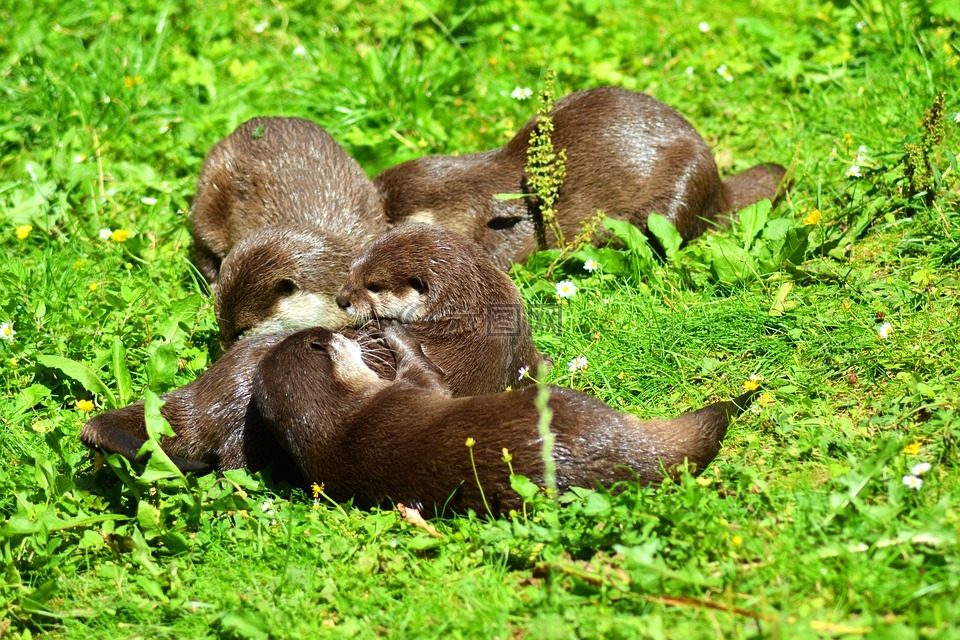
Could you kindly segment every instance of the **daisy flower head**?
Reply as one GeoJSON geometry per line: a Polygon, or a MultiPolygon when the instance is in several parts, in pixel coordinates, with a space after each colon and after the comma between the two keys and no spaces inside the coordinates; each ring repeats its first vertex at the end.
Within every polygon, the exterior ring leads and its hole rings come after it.
{"type": "Polygon", "coordinates": [[[599,269],[600,265],[597,261],[591,258],[585,261],[583,268],[587,271],[591,273],[599,269]]]}
{"type": "Polygon", "coordinates": [[[522,366],[518,371],[518,380],[523,380],[527,375],[529,371],[529,367],[527,366],[522,366]]]}
{"type": "Polygon", "coordinates": [[[846,172],[846,176],[852,178],[858,178],[862,177],[859,165],[853,163],[846,172]]]}
{"type": "Polygon", "coordinates": [[[955,114],[953,119],[955,123],[960,124],[960,112],[959,112],[955,114]]]}
{"type": "Polygon", "coordinates": [[[902,483],[909,488],[915,490],[919,490],[923,484],[923,480],[919,477],[911,474],[903,476],[902,483]]]}
{"type": "Polygon", "coordinates": [[[5,322],[0,325],[0,339],[6,340],[7,342],[12,343],[13,342],[16,331],[14,330],[12,322],[5,322]]]}
{"type": "Polygon", "coordinates": [[[570,281],[564,280],[556,284],[556,294],[559,298],[563,298],[565,299],[573,297],[577,291],[576,285],[570,281]]]}
{"type": "Polygon", "coordinates": [[[99,232],[99,236],[100,240],[107,240],[111,238],[113,231],[109,228],[102,228],[99,232]]]}
{"type": "Polygon", "coordinates": [[[931,468],[931,464],[928,462],[921,462],[916,464],[911,468],[910,473],[915,476],[920,476],[928,472],[931,468]]]}
{"type": "Polygon", "coordinates": [[[531,89],[527,87],[523,87],[517,86],[510,94],[512,98],[521,101],[526,100],[532,97],[533,93],[531,89]]]}
{"type": "Polygon", "coordinates": [[[880,339],[885,340],[889,337],[889,335],[892,330],[892,326],[889,322],[885,322],[877,328],[877,332],[880,339]]]}
{"type": "Polygon", "coordinates": [[[725,64],[721,64],[717,69],[717,73],[727,82],[733,82],[734,77],[725,64]]]}
{"type": "Polygon", "coordinates": [[[587,368],[589,363],[587,358],[583,355],[580,355],[568,362],[568,370],[572,373],[579,370],[583,370],[587,368]]]}

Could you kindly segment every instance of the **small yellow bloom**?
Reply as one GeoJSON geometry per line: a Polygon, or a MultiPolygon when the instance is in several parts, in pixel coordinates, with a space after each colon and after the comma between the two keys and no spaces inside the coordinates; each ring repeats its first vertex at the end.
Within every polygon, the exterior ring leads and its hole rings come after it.
{"type": "Polygon", "coordinates": [[[96,408],[93,402],[89,400],[79,400],[76,404],[76,408],[80,411],[86,413],[92,412],[96,408]]]}
{"type": "Polygon", "coordinates": [[[131,88],[135,86],[143,83],[142,77],[138,75],[132,77],[128,76],[124,78],[124,84],[127,88],[131,88]]]}
{"type": "Polygon", "coordinates": [[[738,547],[742,545],[743,541],[742,537],[738,535],[734,535],[731,540],[731,542],[735,545],[733,546],[738,546],[738,547]]]}
{"type": "Polygon", "coordinates": [[[474,438],[470,437],[468,437],[465,444],[467,448],[473,448],[475,444],[475,442],[474,438]]]}
{"type": "Polygon", "coordinates": [[[29,235],[33,228],[31,225],[22,225],[17,228],[15,232],[18,240],[25,240],[29,235]]]}
{"type": "Polygon", "coordinates": [[[315,500],[320,497],[324,490],[324,485],[314,482],[311,486],[312,493],[315,500]]]}
{"type": "Polygon", "coordinates": [[[88,290],[89,292],[93,292],[97,290],[99,284],[95,283],[90,283],[88,286],[88,290]]]}
{"type": "Polygon", "coordinates": [[[774,401],[774,397],[768,392],[764,390],[755,401],[759,405],[764,406],[772,404],[774,401]]]}
{"type": "Polygon", "coordinates": [[[903,447],[902,452],[907,455],[919,455],[920,451],[920,444],[917,440],[903,447]]]}
{"type": "Polygon", "coordinates": [[[803,221],[805,225],[815,225],[819,223],[822,219],[822,215],[819,209],[813,209],[808,216],[805,217],[803,221]]]}
{"type": "Polygon", "coordinates": [[[747,391],[752,391],[758,389],[760,385],[759,381],[754,379],[749,379],[743,382],[743,389],[747,391]]]}
{"type": "Polygon", "coordinates": [[[510,454],[508,450],[505,446],[503,449],[502,447],[502,461],[505,463],[510,463],[512,460],[512,454],[510,454]]]}
{"type": "Polygon", "coordinates": [[[119,229],[112,232],[110,236],[115,242],[122,243],[127,241],[131,234],[130,230],[119,229]]]}

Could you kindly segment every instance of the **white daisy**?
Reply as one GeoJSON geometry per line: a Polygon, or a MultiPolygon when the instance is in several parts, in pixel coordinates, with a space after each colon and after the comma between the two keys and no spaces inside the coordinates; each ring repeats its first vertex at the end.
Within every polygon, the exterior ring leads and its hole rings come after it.
{"type": "Polygon", "coordinates": [[[109,240],[113,232],[110,228],[104,228],[99,231],[99,238],[102,240],[109,240]]]}
{"type": "Polygon", "coordinates": [[[920,476],[928,472],[931,468],[931,464],[927,462],[922,462],[915,465],[911,468],[911,474],[915,476],[920,476]]]}
{"type": "Polygon", "coordinates": [[[918,490],[922,487],[923,483],[922,479],[914,475],[905,475],[902,480],[904,484],[909,488],[914,490],[918,490]]]}
{"type": "Polygon", "coordinates": [[[578,370],[582,370],[587,368],[589,363],[586,357],[581,355],[568,362],[568,369],[571,373],[578,370]]]}
{"type": "Polygon", "coordinates": [[[530,88],[517,86],[511,93],[511,97],[515,99],[520,101],[529,99],[533,94],[532,90],[530,88]]]}
{"type": "Polygon", "coordinates": [[[12,343],[14,339],[16,333],[13,327],[12,322],[5,322],[0,325],[0,338],[12,343]]]}
{"type": "Polygon", "coordinates": [[[889,335],[892,330],[892,325],[886,322],[877,327],[878,336],[883,340],[887,339],[889,335]]]}
{"type": "Polygon", "coordinates": [[[592,259],[588,259],[584,264],[584,269],[589,272],[593,272],[597,270],[600,266],[600,265],[596,260],[592,259]]]}
{"type": "Polygon", "coordinates": [[[561,298],[571,298],[577,293],[577,286],[572,282],[567,280],[556,283],[556,295],[561,298]]]}

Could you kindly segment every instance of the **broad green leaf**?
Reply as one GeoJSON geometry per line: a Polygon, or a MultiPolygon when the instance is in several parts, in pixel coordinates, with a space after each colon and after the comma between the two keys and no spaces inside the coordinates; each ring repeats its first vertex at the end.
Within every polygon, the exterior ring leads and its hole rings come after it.
{"type": "Polygon", "coordinates": [[[111,360],[114,376],[117,384],[118,398],[121,406],[129,404],[132,393],[132,381],[127,367],[125,361],[126,353],[124,345],[120,339],[116,338],[113,344],[111,354],[111,360]]]}
{"type": "Polygon", "coordinates": [[[93,370],[83,364],[64,357],[52,355],[39,355],[38,360],[43,366],[60,370],[64,374],[80,383],[89,393],[99,393],[107,399],[111,407],[117,407],[116,397],[102,381],[93,370]]]}
{"type": "Polygon", "coordinates": [[[676,265],[679,249],[682,242],[682,237],[673,224],[664,216],[660,214],[653,213],[648,216],[647,225],[650,232],[660,243],[665,252],[667,261],[676,265]]]}
{"type": "Polygon", "coordinates": [[[152,390],[159,392],[165,391],[172,383],[177,370],[177,359],[175,349],[173,345],[168,343],[164,343],[155,350],[148,360],[146,367],[149,385],[152,390]]]}

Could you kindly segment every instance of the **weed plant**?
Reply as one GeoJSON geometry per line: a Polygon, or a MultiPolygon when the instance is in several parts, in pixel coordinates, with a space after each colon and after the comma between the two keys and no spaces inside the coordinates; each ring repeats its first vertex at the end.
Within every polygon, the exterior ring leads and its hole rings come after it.
{"type": "Polygon", "coordinates": [[[0,281],[0,553],[0,635],[6,638],[396,637],[401,638],[960,638],[960,485],[958,479],[960,213],[958,209],[960,11],[948,0],[653,2],[563,0],[548,7],[522,0],[487,2],[178,3],[38,0],[0,3],[0,281]],[[427,153],[465,153],[499,147],[534,113],[546,68],[556,70],[556,95],[605,83],[649,92],[684,113],[707,139],[725,176],[767,160],[789,165],[791,188],[776,202],[748,208],[734,227],[681,246],[666,220],[650,219],[664,258],[654,259],[642,234],[613,219],[602,222],[626,247],[540,253],[513,271],[535,323],[535,340],[557,363],[546,381],[575,387],[637,416],[672,415],[738,394],[757,377],[767,390],[752,411],[735,423],[717,460],[699,477],[647,488],[626,484],[618,492],[579,490],[552,498],[519,476],[513,484],[527,504],[515,517],[490,521],[481,514],[433,519],[439,538],[390,510],[363,512],[243,471],[184,478],[161,465],[136,470],[119,458],[98,459],[78,443],[77,433],[90,415],[186,384],[218,357],[213,308],[189,262],[186,213],[204,154],[241,122],[256,115],[303,116],[322,124],[370,173],[427,153]]]}

